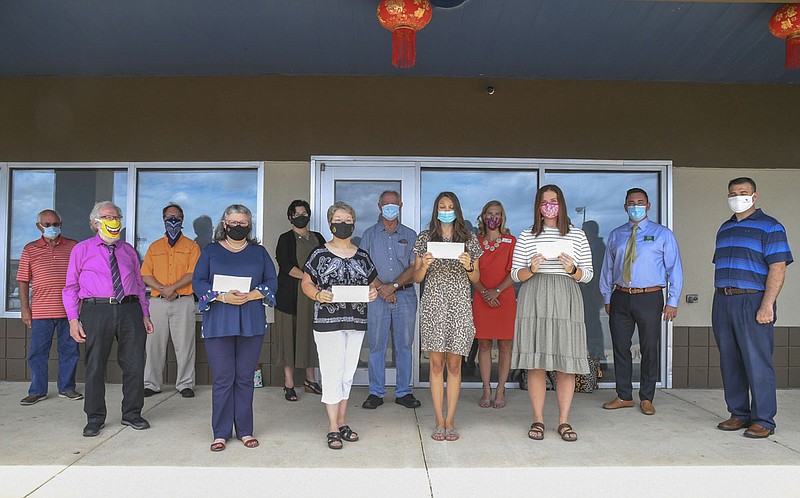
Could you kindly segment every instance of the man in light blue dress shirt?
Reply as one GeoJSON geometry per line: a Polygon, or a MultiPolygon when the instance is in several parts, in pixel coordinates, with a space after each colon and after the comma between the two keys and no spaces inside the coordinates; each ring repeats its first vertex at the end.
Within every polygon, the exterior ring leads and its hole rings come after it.
{"type": "Polygon", "coordinates": [[[661,334],[661,316],[666,321],[672,321],[676,316],[683,283],[682,267],[678,245],[673,233],[667,228],[648,219],[647,215],[651,207],[646,192],[638,187],[627,191],[624,207],[629,217],[628,222],[612,231],[608,238],[607,248],[600,276],[600,289],[605,301],[605,309],[608,314],[613,346],[617,398],[602,405],[606,409],[633,407],[631,346],[634,329],[638,327],[641,358],[640,407],[643,414],[652,415],[656,412],[652,402],[659,371],[659,354],[661,334]],[[665,306],[663,290],[667,288],[665,306]]]}
{"type": "Polygon", "coordinates": [[[393,339],[396,373],[395,402],[408,408],[417,408],[421,403],[412,395],[411,378],[413,359],[412,350],[416,319],[417,299],[412,277],[414,256],[412,251],[417,235],[413,230],[399,223],[402,205],[399,194],[394,191],[385,191],[380,196],[378,206],[381,213],[378,223],[366,230],[362,237],[359,247],[367,251],[378,271],[378,298],[368,304],[368,336],[370,351],[368,366],[370,389],[368,399],[362,404],[363,408],[374,409],[383,404],[385,392],[385,359],[390,333],[393,339]]]}

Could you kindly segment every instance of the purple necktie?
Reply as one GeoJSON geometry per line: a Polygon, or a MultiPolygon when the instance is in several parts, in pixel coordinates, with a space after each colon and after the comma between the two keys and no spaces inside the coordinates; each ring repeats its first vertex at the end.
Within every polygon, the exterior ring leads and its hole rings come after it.
{"type": "Polygon", "coordinates": [[[114,244],[107,244],[106,246],[109,251],[109,259],[112,279],[112,283],[114,291],[114,296],[118,301],[122,301],[125,296],[124,290],[122,285],[120,271],[115,253],[116,245],[114,244]]]}

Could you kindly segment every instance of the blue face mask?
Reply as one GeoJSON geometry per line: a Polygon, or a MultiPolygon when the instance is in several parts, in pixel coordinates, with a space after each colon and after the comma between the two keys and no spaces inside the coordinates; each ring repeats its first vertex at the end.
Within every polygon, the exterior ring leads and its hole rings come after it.
{"type": "Polygon", "coordinates": [[[647,211],[646,206],[642,205],[633,205],[627,207],[627,211],[628,215],[631,220],[636,222],[640,221],[646,217],[647,211]]]}
{"type": "Polygon", "coordinates": [[[58,237],[61,233],[61,231],[60,227],[55,226],[52,226],[48,227],[42,227],[43,229],[43,233],[44,237],[50,239],[54,239],[58,237]]]}
{"type": "Polygon", "coordinates": [[[389,221],[395,220],[400,215],[400,209],[399,205],[391,204],[383,205],[381,210],[383,218],[389,221]]]}
{"type": "Polygon", "coordinates": [[[449,224],[453,223],[456,219],[456,215],[454,211],[450,210],[451,211],[438,211],[437,219],[441,222],[445,224],[449,224]]]}

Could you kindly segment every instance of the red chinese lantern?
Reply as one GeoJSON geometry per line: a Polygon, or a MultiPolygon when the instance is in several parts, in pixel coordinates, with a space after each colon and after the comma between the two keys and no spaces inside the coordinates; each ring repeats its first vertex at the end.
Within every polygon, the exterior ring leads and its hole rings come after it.
{"type": "Polygon", "coordinates": [[[430,22],[432,15],[432,8],[428,0],[381,0],[377,10],[378,20],[385,29],[392,31],[392,63],[395,67],[404,68],[414,67],[416,60],[416,31],[423,29],[430,22]]]}
{"type": "Polygon", "coordinates": [[[797,4],[787,3],[782,6],[775,12],[770,20],[769,25],[770,32],[776,37],[786,40],[786,69],[800,69],[800,6],[797,4]]]}

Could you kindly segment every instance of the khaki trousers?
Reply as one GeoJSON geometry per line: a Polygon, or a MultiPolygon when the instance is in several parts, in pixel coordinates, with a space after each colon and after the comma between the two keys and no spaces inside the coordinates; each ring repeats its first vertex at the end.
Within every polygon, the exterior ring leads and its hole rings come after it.
{"type": "Polygon", "coordinates": [[[177,363],[176,388],[179,391],[185,388],[194,388],[195,384],[195,302],[192,295],[180,297],[172,301],[158,297],[150,298],[150,316],[154,329],[154,333],[147,336],[146,349],[146,363],[144,373],[144,386],[154,391],[161,391],[165,364],[168,338],[171,337],[175,352],[177,363]]]}

